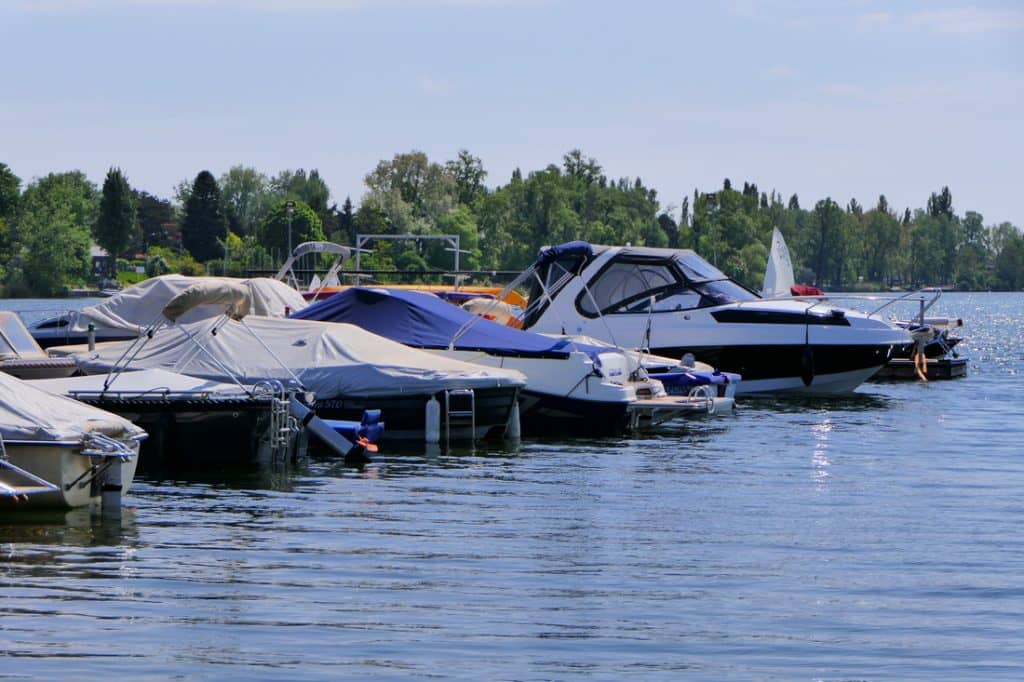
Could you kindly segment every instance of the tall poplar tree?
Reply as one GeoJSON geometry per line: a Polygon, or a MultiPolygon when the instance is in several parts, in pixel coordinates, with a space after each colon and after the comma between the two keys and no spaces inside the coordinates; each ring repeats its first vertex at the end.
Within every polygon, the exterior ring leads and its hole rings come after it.
{"type": "Polygon", "coordinates": [[[137,229],[137,206],[134,195],[125,176],[119,168],[110,168],[103,185],[98,217],[93,227],[93,236],[96,242],[105,249],[112,259],[120,257],[131,245],[135,240],[137,229]]]}
{"type": "Polygon", "coordinates": [[[222,255],[222,248],[218,242],[227,238],[227,221],[221,202],[219,187],[215,178],[209,171],[204,170],[197,175],[193,183],[184,207],[184,214],[181,227],[182,246],[198,261],[203,262],[212,260],[222,255]]]}

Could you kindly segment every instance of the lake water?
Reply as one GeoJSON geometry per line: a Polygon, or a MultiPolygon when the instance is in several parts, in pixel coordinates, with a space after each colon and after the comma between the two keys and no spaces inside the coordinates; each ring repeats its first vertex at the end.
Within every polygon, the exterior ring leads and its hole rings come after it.
{"type": "MultiPolygon", "coordinates": [[[[743,401],[735,414],[707,421],[674,423],[655,436],[624,439],[525,441],[516,448],[381,453],[361,472],[324,457],[263,471],[141,472],[119,521],[106,521],[83,510],[25,518],[0,517],[0,679],[87,678],[261,680],[388,679],[617,680],[621,679],[852,680],[1023,679],[1024,669],[1024,294],[946,294],[935,312],[964,317],[962,353],[970,358],[969,377],[951,382],[868,384],[847,399],[743,401]]],[[[7,308],[42,307],[42,302],[2,301],[7,308]]]]}

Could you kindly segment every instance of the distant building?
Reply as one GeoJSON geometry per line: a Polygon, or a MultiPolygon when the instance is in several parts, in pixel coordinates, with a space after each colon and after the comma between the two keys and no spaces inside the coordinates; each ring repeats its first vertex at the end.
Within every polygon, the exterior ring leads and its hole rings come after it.
{"type": "Polygon", "coordinates": [[[105,250],[94,242],[90,247],[90,253],[92,265],[92,272],[95,277],[100,278],[105,277],[108,273],[113,271],[115,266],[115,261],[105,250]]]}

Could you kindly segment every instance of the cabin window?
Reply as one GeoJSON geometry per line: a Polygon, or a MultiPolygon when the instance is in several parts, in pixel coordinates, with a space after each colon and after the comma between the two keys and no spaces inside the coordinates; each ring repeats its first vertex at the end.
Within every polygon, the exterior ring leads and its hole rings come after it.
{"type": "Polygon", "coordinates": [[[638,302],[641,297],[646,298],[678,283],[676,276],[667,263],[661,262],[618,261],[614,262],[604,269],[589,283],[578,299],[579,310],[585,315],[594,316],[622,305],[627,305],[631,302],[638,302]]]}
{"type": "Polygon", "coordinates": [[[704,298],[701,294],[688,288],[683,289],[665,290],[654,296],[649,296],[628,302],[613,309],[611,313],[652,313],[670,312],[693,309],[701,306],[704,298]]]}
{"type": "Polygon", "coordinates": [[[677,262],[686,278],[691,281],[704,280],[721,280],[728,279],[726,275],[695,253],[691,252],[683,252],[681,256],[677,258],[677,262]]]}
{"type": "Polygon", "coordinates": [[[708,307],[736,302],[753,301],[759,299],[756,295],[732,280],[724,279],[693,284],[693,288],[702,294],[702,300],[701,307],[708,307]]]}

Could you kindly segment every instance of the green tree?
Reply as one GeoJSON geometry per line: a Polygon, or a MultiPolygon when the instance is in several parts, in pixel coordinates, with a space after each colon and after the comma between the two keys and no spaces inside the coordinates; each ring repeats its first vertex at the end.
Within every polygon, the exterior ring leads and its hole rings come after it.
{"type": "Polygon", "coordinates": [[[137,232],[137,207],[134,194],[125,176],[119,168],[112,168],[108,171],[103,185],[98,216],[93,229],[93,235],[96,242],[105,249],[112,259],[120,257],[126,252],[135,240],[137,232]]]}
{"type": "Polygon", "coordinates": [[[1007,236],[995,260],[995,279],[996,285],[999,289],[1011,291],[1019,291],[1024,289],[1024,238],[1019,231],[1014,230],[1013,234],[1007,236]]]}
{"type": "Polygon", "coordinates": [[[19,271],[16,275],[33,294],[47,297],[63,294],[72,284],[85,281],[90,272],[90,227],[94,224],[98,213],[99,199],[96,187],[79,171],[51,174],[30,184],[22,196],[20,215],[16,237],[19,248],[19,271]]]}
{"type": "Polygon", "coordinates": [[[13,222],[17,215],[17,211],[20,199],[20,189],[21,181],[19,177],[14,174],[6,164],[0,162],[0,218],[4,218],[9,222],[13,222]]]}
{"type": "Polygon", "coordinates": [[[282,171],[270,181],[270,187],[274,197],[275,206],[280,199],[301,201],[311,208],[323,222],[328,211],[328,203],[330,199],[330,190],[316,168],[307,173],[303,168],[293,171],[289,170],[282,171]]]}
{"type": "Polygon", "coordinates": [[[259,241],[270,253],[272,257],[277,257],[283,262],[288,256],[289,231],[291,236],[291,244],[292,248],[305,241],[324,241],[325,237],[320,219],[310,206],[301,200],[280,200],[265,217],[259,231],[259,241]],[[289,215],[287,203],[294,201],[293,213],[289,215]]]}
{"type": "Polygon", "coordinates": [[[457,202],[469,206],[486,193],[486,189],[483,183],[487,175],[479,158],[474,156],[467,150],[463,149],[458,152],[457,159],[446,162],[446,169],[455,182],[455,193],[457,202]]]}
{"type": "MultiPolygon", "coordinates": [[[[273,198],[269,179],[254,168],[235,165],[220,177],[219,184],[222,205],[228,217],[231,230],[240,235],[254,234],[257,227],[273,202],[273,198]]],[[[303,198],[297,195],[291,198],[303,198]]]]}
{"type": "Polygon", "coordinates": [[[197,261],[204,262],[223,256],[220,244],[227,234],[227,222],[224,214],[218,185],[212,174],[205,170],[197,175],[190,189],[184,208],[184,214],[181,226],[182,245],[197,261]]]}
{"type": "Polygon", "coordinates": [[[436,225],[439,218],[449,212],[457,204],[457,187],[456,180],[447,167],[430,161],[424,152],[415,151],[405,154],[396,154],[391,161],[382,161],[364,178],[369,191],[362,203],[375,205],[385,213],[395,233],[425,234],[436,233],[436,225]]]}
{"type": "Polygon", "coordinates": [[[354,245],[357,233],[355,226],[355,214],[353,205],[350,197],[346,197],[341,209],[338,213],[337,231],[333,234],[329,234],[330,239],[337,243],[354,245]]]}
{"type": "Polygon", "coordinates": [[[146,251],[155,246],[172,246],[172,233],[177,233],[177,227],[174,223],[174,208],[168,200],[158,198],[144,191],[136,191],[135,196],[142,251],[146,251]]]}
{"type": "Polygon", "coordinates": [[[842,210],[830,197],[816,203],[813,215],[816,231],[814,245],[814,261],[815,285],[840,285],[842,278],[842,261],[845,255],[841,249],[842,233],[842,210]]]}

